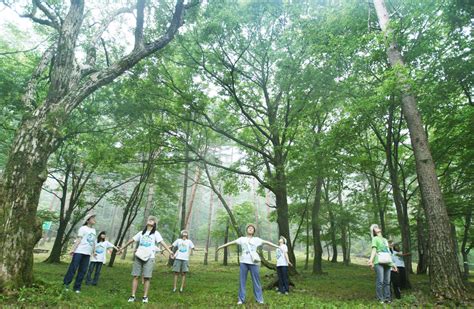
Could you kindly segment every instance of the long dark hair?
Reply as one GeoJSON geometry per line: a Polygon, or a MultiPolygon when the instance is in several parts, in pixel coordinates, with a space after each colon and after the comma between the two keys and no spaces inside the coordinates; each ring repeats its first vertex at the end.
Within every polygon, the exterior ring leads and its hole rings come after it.
{"type": "MultiPolygon", "coordinates": [[[[155,222],[151,231],[150,230],[150,235],[154,234],[156,231],[156,224],[155,222]]],[[[147,231],[147,225],[146,224],[143,230],[142,233],[143,236],[147,231]]]]}
{"type": "Polygon", "coordinates": [[[104,235],[106,235],[106,232],[105,231],[101,231],[98,235],[97,242],[99,242],[97,243],[102,242],[101,236],[104,235]]]}

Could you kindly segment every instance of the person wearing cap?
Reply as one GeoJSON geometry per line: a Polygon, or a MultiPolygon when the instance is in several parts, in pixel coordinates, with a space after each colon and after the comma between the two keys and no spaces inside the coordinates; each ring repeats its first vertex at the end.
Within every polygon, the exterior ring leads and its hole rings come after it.
{"type": "Polygon", "coordinates": [[[293,266],[289,259],[288,252],[288,248],[286,244],[288,242],[284,236],[280,236],[279,242],[279,246],[276,250],[277,267],[278,281],[279,284],[278,293],[287,295],[289,292],[289,287],[288,266],[293,266]]]}
{"type": "Polygon", "coordinates": [[[195,247],[193,243],[189,238],[189,232],[186,230],[182,230],[180,233],[181,238],[174,241],[172,247],[176,248],[175,258],[172,269],[174,273],[174,279],[173,292],[176,292],[177,287],[178,275],[181,273],[182,280],[179,292],[183,292],[185,284],[186,274],[189,270],[189,261],[190,253],[195,250],[200,250],[195,247]]]}
{"type": "Polygon", "coordinates": [[[385,256],[391,256],[387,239],[382,236],[382,231],[377,224],[371,224],[370,231],[372,239],[372,249],[368,264],[376,273],[376,297],[380,303],[391,303],[390,278],[391,270],[398,271],[396,265],[392,262],[391,258],[383,261],[381,259],[385,256]]]}
{"type": "Polygon", "coordinates": [[[128,302],[134,302],[139,279],[143,274],[144,284],[144,295],[142,299],[142,303],[148,303],[148,293],[150,285],[150,281],[154,267],[155,253],[158,244],[162,244],[165,249],[169,252],[171,257],[174,258],[173,253],[163,240],[161,234],[156,229],[158,221],[156,217],[152,216],[149,216],[145,228],[139,232],[120,249],[119,254],[129,245],[136,241],[139,244],[137,249],[136,249],[131,273],[133,277],[132,284],[132,295],[129,297],[128,302]]]}
{"type": "Polygon", "coordinates": [[[92,226],[96,224],[95,214],[87,215],[84,225],[79,228],[77,236],[70,254],[72,257],[71,263],[65,276],[64,277],[63,282],[66,290],[69,290],[69,286],[73,279],[77,270],[77,274],[73,288],[76,293],[80,293],[82,281],[87,271],[91,255],[95,255],[96,231],[92,226]]]}
{"type": "Polygon", "coordinates": [[[248,224],[246,228],[246,236],[242,237],[218,247],[218,250],[234,244],[241,245],[240,268],[240,280],[238,300],[238,305],[245,303],[246,293],[246,282],[248,273],[250,270],[253,286],[253,290],[256,301],[260,304],[264,304],[263,294],[259,274],[259,259],[256,258],[258,254],[256,249],[264,244],[277,248],[279,246],[255,236],[256,229],[253,224],[248,224]]]}

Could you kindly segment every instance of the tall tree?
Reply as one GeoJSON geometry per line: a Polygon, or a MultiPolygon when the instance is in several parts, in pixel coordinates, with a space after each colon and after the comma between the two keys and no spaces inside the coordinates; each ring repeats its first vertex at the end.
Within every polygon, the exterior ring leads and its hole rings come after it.
{"type": "Polygon", "coordinates": [[[25,15],[35,22],[52,29],[56,41],[46,50],[31,77],[22,100],[24,107],[27,111],[24,115],[16,131],[3,174],[4,180],[1,185],[0,216],[1,227],[0,246],[0,285],[11,289],[32,284],[33,248],[41,236],[41,227],[36,220],[36,213],[42,185],[46,178],[46,165],[49,157],[58,147],[63,139],[61,131],[73,111],[91,94],[101,87],[108,84],[138,63],[142,59],[162,49],[172,41],[179,28],[183,23],[185,10],[189,7],[184,4],[184,0],[177,0],[173,13],[163,34],[157,39],[147,42],[144,33],[144,22],[147,11],[145,0],[137,0],[136,11],[135,41],[133,51],[102,67],[96,61],[98,42],[116,16],[131,10],[130,8],[120,9],[114,12],[105,20],[101,21],[97,30],[89,41],[85,49],[87,56],[84,64],[78,66],[78,38],[89,28],[82,25],[86,17],[84,0],[71,0],[66,15],[61,15],[62,10],[56,10],[40,1],[32,1],[32,10],[25,15]],[[45,75],[50,79],[49,87],[44,97],[36,98],[39,82],[45,75]],[[24,218],[18,222],[15,218],[24,218]]]}
{"type": "Polygon", "coordinates": [[[424,201],[425,211],[429,229],[430,269],[430,287],[433,294],[437,297],[458,300],[464,298],[466,291],[463,284],[458,262],[454,240],[451,234],[451,227],[441,191],[429,145],[420,114],[417,108],[416,100],[406,74],[403,70],[405,66],[403,58],[393,37],[394,33],[389,25],[390,19],[384,0],[373,0],[380,26],[385,35],[387,47],[387,57],[400,83],[400,89],[402,100],[402,110],[409,130],[416,163],[416,167],[421,194],[424,201]]]}

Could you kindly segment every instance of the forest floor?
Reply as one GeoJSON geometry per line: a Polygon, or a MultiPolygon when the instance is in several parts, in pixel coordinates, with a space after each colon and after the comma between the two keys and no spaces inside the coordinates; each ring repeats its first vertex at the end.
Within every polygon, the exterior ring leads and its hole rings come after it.
{"type": "MultiPolygon", "coordinates": [[[[366,266],[354,264],[347,266],[337,263],[324,262],[323,268],[326,274],[319,276],[312,275],[311,271],[298,267],[299,275],[292,277],[295,287],[291,289],[289,295],[280,295],[274,290],[264,290],[265,305],[257,305],[252,292],[252,283],[248,277],[246,308],[357,308],[384,307],[375,300],[374,273],[366,266]]],[[[77,294],[72,291],[65,291],[62,286],[62,280],[68,266],[67,262],[55,265],[42,263],[43,256],[36,256],[34,271],[37,284],[33,287],[22,289],[14,294],[0,296],[0,307],[43,307],[132,308],[143,307],[142,303],[138,302],[131,304],[127,303],[131,287],[131,262],[129,257],[125,260],[118,259],[114,267],[103,267],[98,286],[87,286],[83,284],[81,293],[77,294]]],[[[233,259],[231,265],[225,267],[213,261],[207,266],[202,265],[202,256],[192,256],[190,268],[191,270],[184,293],[172,292],[173,276],[171,270],[166,264],[166,259],[157,258],[150,289],[147,307],[168,308],[220,308],[237,307],[237,297],[239,270],[237,263],[233,259]]],[[[428,279],[427,275],[412,275],[411,280],[414,288],[403,293],[401,300],[395,300],[390,307],[453,307],[453,304],[437,304],[429,297],[428,279]]],[[[274,271],[261,267],[261,276],[264,287],[275,279],[274,271]]],[[[141,301],[143,286],[140,283],[137,294],[137,300],[141,301]]],[[[473,291],[471,282],[470,295],[474,295],[473,291]]],[[[466,307],[474,306],[474,302],[466,305],[466,307]]],[[[304,264],[301,260],[300,265],[304,264]]]]}

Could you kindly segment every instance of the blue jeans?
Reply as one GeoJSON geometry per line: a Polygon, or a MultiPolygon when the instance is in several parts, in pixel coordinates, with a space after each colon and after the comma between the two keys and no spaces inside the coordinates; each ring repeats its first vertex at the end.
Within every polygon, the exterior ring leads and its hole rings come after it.
{"type": "Polygon", "coordinates": [[[245,302],[246,292],[246,283],[248,271],[250,271],[251,276],[253,285],[253,290],[256,301],[263,304],[263,294],[259,276],[259,265],[251,264],[240,263],[240,276],[239,297],[239,301],[245,302]]]}
{"type": "Polygon", "coordinates": [[[89,265],[89,267],[86,279],[86,284],[88,284],[97,285],[99,278],[102,266],[103,266],[103,263],[101,262],[91,262],[89,265]],[[95,272],[93,280],[91,278],[92,274],[94,271],[95,268],[95,272]]]}
{"type": "Polygon", "coordinates": [[[87,255],[78,253],[74,253],[72,259],[71,263],[65,276],[63,281],[65,285],[69,285],[71,282],[77,270],[78,272],[75,280],[73,290],[80,290],[82,282],[87,270],[90,258],[90,255],[87,255]]]}
{"type": "Polygon", "coordinates": [[[376,295],[378,300],[381,301],[387,301],[391,300],[390,284],[390,280],[391,268],[389,265],[384,265],[376,264],[374,267],[376,274],[376,295]]]}
{"type": "Polygon", "coordinates": [[[279,292],[283,293],[288,292],[289,292],[289,285],[288,270],[288,266],[278,266],[277,269],[278,276],[279,292]]]}

